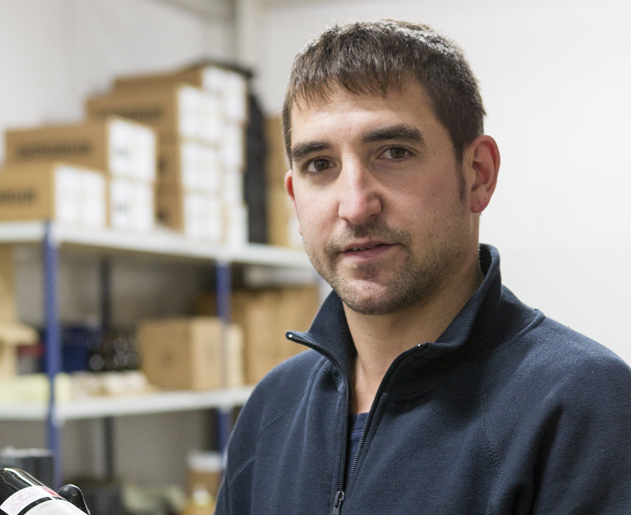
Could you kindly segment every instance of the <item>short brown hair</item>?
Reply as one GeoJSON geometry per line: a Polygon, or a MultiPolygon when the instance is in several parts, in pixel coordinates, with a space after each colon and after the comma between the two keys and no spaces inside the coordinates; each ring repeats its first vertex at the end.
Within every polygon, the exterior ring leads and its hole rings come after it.
{"type": "Polygon", "coordinates": [[[467,145],[483,132],[484,109],[477,82],[462,52],[452,43],[426,26],[391,20],[372,22],[355,22],[347,25],[330,27],[305,47],[295,58],[283,107],[283,132],[288,157],[291,162],[291,109],[299,101],[309,102],[324,99],[338,87],[354,94],[375,94],[385,96],[390,87],[400,88],[407,80],[418,80],[428,94],[435,115],[448,131],[457,157],[461,157],[467,145]]]}

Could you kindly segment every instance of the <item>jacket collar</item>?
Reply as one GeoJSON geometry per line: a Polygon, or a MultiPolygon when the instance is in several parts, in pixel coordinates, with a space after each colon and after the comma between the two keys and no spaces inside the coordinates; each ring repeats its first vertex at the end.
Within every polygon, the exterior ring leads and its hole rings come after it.
{"type": "MultiPolygon", "coordinates": [[[[471,337],[473,333],[485,333],[497,323],[502,294],[499,252],[492,246],[482,244],[480,248],[480,262],[485,278],[476,292],[466,304],[439,338],[433,343],[424,347],[423,361],[436,359],[449,354],[462,355],[456,350],[465,350],[465,344],[471,337]]],[[[342,302],[335,292],[331,292],[321,307],[310,328],[306,333],[288,332],[287,337],[305,344],[319,351],[339,366],[350,377],[356,352],[344,312],[342,302]]]]}

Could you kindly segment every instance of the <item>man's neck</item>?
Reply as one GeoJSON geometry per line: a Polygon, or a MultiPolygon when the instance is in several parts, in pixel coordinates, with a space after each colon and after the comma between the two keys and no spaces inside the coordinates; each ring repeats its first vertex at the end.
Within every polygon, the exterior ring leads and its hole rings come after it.
{"type": "Polygon", "coordinates": [[[357,413],[368,411],[384,376],[393,361],[402,353],[420,343],[433,342],[443,333],[478,288],[484,277],[482,272],[476,262],[476,267],[466,273],[464,277],[454,278],[453,282],[432,298],[387,315],[363,315],[344,307],[348,324],[357,352],[352,383],[353,411],[357,413]]]}

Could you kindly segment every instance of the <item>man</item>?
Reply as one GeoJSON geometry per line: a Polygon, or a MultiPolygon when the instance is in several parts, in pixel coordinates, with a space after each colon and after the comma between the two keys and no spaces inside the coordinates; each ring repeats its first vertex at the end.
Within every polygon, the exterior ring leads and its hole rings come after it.
{"type": "Polygon", "coordinates": [[[631,514],[631,374],[627,365],[606,349],[524,305],[501,284],[498,250],[478,243],[479,218],[494,193],[499,166],[499,152],[494,139],[483,134],[483,107],[475,80],[459,49],[426,27],[384,20],[329,29],[296,56],[284,108],[284,130],[291,167],[285,186],[295,206],[305,247],[316,269],[333,289],[307,333],[287,333],[290,339],[312,348],[276,368],[259,384],[240,416],[229,445],[226,473],[218,501],[217,514],[435,514],[439,515],[518,514],[631,514]]]}

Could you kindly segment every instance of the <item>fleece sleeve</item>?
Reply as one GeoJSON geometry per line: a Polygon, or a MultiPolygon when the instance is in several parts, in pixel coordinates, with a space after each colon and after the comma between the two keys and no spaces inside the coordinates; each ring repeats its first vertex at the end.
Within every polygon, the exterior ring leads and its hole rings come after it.
{"type": "Polygon", "coordinates": [[[532,515],[619,515],[631,512],[631,372],[623,362],[596,363],[578,377],[566,383],[560,392],[555,393],[555,408],[550,411],[533,472],[535,482],[532,515]]]}

